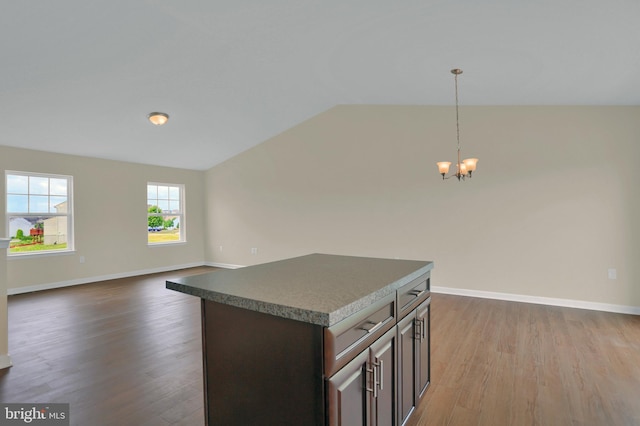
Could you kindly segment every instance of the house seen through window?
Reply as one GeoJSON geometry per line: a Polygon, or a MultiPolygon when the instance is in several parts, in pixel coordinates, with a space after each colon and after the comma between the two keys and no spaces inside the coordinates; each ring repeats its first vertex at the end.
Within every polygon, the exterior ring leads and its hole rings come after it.
{"type": "Polygon", "coordinates": [[[8,251],[9,255],[24,255],[40,253],[63,251],[69,251],[73,249],[73,217],[72,198],[73,178],[68,176],[8,171],[4,173],[6,178],[6,214],[8,233],[11,239],[8,251]]]}
{"type": "Polygon", "coordinates": [[[184,213],[183,209],[184,195],[184,186],[179,184],[147,183],[147,190],[148,235],[148,244],[172,243],[185,241],[184,230],[184,213]]]}

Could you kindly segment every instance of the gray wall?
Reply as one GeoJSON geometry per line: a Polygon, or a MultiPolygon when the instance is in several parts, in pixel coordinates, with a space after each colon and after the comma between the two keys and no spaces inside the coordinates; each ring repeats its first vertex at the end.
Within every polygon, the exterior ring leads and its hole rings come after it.
{"type": "Polygon", "coordinates": [[[206,172],[206,261],[224,264],[249,265],[314,252],[434,260],[433,283],[443,287],[640,307],[640,190],[640,179],[635,170],[640,154],[640,107],[460,107],[463,157],[479,157],[478,169],[471,182],[441,181],[435,161],[455,161],[455,110],[451,107],[399,106],[337,106],[206,172]],[[617,268],[617,280],[608,280],[607,269],[617,268]]]}
{"type": "MultiPolygon", "coordinates": [[[[71,284],[105,278],[132,275],[192,265],[201,265],[204,261],[204,217],[203,188],[204,172],[152,166],[19,149],[0,146],[0,168],[3,172],[0,182],[0,193],[5,194],[4,170],[72,175],[74,179],[74,198],[75,252],[67,254],[43,255],[24,257],[9,257],[7,262],[8,288],[10,293],[50,286],[71,284]],[[183,244],[151,247],[147,246],[146,207],[146,185],[148,181],[185,184],[187,222],[186,226],[187,242],[183,244]],[[84,255],[85,263],[80,263],[79,257],[84,255]]],[[[5,200],[4,195],[0,201],[0,218],[5,225],[5,200]]],[[[3,228],[3,236],[9,231],[3,228]]]]}

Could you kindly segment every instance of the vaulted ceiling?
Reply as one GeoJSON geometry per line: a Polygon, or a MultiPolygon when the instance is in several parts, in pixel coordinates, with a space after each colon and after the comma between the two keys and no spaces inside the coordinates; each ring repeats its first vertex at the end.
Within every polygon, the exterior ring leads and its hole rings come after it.
{"type": "Polygon", "coordinates": [[[454,99],[452,67],[465,70],[460,79],[460,105],[640,105],[640,25],[640,2],[636,0],[482,0],[182,0],[61,0],[57,1],[4,1],[0,15],[0,144],[69,154],[201,170],[207,169],[337,104],[384,104],[453,105],[454,99]],[[147,121],[148,112],[163,111],[171,115],[168,124],[157,128],[147,121]]]}

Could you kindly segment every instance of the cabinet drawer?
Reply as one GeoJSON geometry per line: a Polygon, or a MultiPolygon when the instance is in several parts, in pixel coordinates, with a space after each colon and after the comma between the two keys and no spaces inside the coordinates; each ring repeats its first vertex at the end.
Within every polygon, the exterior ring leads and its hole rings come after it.
{"type": "Polygon", "coordinates": [[[395,325],[395,316],[396,294],[391,294],[367,308],[347,318],[335,325],[325,329],[325,348],[324,352],[325,364],[325,376],[329,376],[343,366],[385,332],[395,325]]]}
{"type": "Polygon", "coordinates": [[[398,318],[401,319],[408,313],[413,310],[416,306],[427,298],[430,294],[430,274],[427,273],[419,277],[398,289],[397,294],[398,318]]]}

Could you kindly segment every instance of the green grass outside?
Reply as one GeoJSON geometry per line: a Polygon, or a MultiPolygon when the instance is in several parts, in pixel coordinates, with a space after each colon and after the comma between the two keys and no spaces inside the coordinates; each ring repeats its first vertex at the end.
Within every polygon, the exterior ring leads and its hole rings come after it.
{"type": "Polygon", "coordinates": [[[52,244],[48,245],[40,244],[36,244],[20,246],[12,247],[9,249],[9,253],[14,253],[43,251],[47,251],[62,250],[67,248],[66,242],[61,244],[52,244]]]}
{"type": "MultiPolygon", "coordinates": [[[[67,248],[67,243],[53,245],[35,244],[12,247],[9,249],[9,253],[37,252],[42,251],[47,251],[62,250],[67,248]]],[[[156,243],[173,242],[181,240],[179,230],[164,230],[166,231],[154,232],[148,232],[148,243],[156,243]]]]}
{"type": "Polygon", "coordinates": [[[180,232],[177,228],[176,230],[165,230],[158,232],[148,232],[148,243],[155,243],[174,242],[180,240],[180,232]]]}

